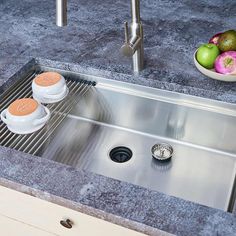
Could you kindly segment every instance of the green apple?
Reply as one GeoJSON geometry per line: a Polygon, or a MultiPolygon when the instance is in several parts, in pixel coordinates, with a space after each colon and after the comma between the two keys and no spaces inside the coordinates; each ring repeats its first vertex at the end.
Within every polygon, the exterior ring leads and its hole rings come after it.
{"type": "Polygon", "coordinates": [[[197,51],[196,57],[198,62],[204,67],[208,69],[212,69],[214,67],[214,63],[217,57],[220,53],[220,51],[218,47],[214,44],[210,43],[206,44],[204,44],[199,47],[197,51]]]}

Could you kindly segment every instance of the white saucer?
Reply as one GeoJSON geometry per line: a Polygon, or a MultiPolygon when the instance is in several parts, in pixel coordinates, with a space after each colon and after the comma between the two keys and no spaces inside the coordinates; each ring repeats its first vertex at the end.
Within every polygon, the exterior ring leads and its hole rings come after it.
{"type": "Polygon", "coordinates": [[[59,98],[55,99],[42,97],[43,96],[39,96],[35,94],[33,94],[33,98],[39,102],[45,104],[49,104],[58,102],[62,100],[68,95],[69,91],[69,90],[67,87],[64,94],[61,94],[63,95],[59,98]]]}
{"type": "Polygon", "coordinates": [[[196,58],[196,54],[197,50],[194,54],[194,61],[195,65],[200,72],[208,77],[213,79],[222,81],[227,82],[236,82],[236,75],[232,75],[222,74],[215,72],[215,70],[213,69],[207,69],[203,67],[203,66],[199,64],[196,58]]]}
{"type": "Polygon", "coordinates": [[[16,130],[18,129],[13,127],[7,126],[9,130],[13,133],[18,134],[23,134],[21,135],[26,134],[28,134],[33,133],[41,129],[46,123],[45,121],[45,123],[40,125],[28,130],[16,130]]]}

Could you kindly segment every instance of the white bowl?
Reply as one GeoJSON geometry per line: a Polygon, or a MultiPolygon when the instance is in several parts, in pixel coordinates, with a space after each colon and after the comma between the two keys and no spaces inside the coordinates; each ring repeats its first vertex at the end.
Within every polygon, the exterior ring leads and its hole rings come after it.
{"type": "Polygon", "coordinates": [[[200,72],[208,77],[213,79],[222,81],[227,82],[236,82],[236,75],[230,75],[217,73],[214,69],[207,69],[205,68],[201,65],[199,63],[196,58],[196,54],[197,50],[194,54],[194,61],[195,65],[200,72]]]}
{"type": "Polygon", "coordinates": [[[9,112],[9,107],[1,112],[1,120],[7,125],[8,129],[14,133],[19,134],[26,134],[34,132],[38,130],[43,127],[50,118],[50,112],[48,108],[38,103],[36,110],[29,114],[20,116],[21,115],[13,115],[13,114],[9,112]]]}
{"type": "Polygon", "coordinates": [[[33,98],[39,102],[45,104],[49,104],[58,102],[62,100],[68,95],[69,91],[69,90],[66,85],[63,89],[63,91],[59,94],[52,95],[48,95],[44,94],[45,95],[35,93],[34,91],[33,95],[33,98]]]}
{"type": "MultiPolygon", "coordinates": [[[[68,94],[69,90],[66,84],[65,78],[59,74],[57,73],[60,77],[60,80],[56,83],[52,85],[46,86],[42,86],[36,83],[35,81],[37,77],[33,80],[32,84],[33,98],[41,103],[54,103],[60,101],[65,98],[68,94]]],[[[46,72],[42,74],[46,74],[49,72],[46,72]]]]}

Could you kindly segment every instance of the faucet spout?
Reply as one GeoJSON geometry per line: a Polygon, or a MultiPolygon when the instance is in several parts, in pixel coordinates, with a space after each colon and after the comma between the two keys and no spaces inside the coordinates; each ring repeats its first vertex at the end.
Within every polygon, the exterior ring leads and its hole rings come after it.
{"type": "Polygon", "coordinates": [[[57,26],[58,26],[62,27],[67,25],[67,0],[56,0],[56,22],[57,26]]]}

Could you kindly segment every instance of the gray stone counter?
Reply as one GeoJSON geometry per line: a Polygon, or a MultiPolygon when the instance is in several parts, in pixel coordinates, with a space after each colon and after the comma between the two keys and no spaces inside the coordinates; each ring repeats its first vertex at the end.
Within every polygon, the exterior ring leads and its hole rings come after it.
{"type": "MultiPolygon", "coordinates": [[[[2,0],[0,4],[0,20],[1,24],[0,31],[0,80],[6,80],[13,66],[17,60],[38,57],[65,62],[80,63],[101,69],[132,74],[131,59],[124,58],[119,52],[124,39],[123,21],[130,20],[130,0],[120,0],[113,2],[109,0],[71,0],[68,5],[68,26],[60,28],[55,26],[55,2],[46,0],[39,1],[35,0],[24,0],[20,1],[10,0],[2,0]]],[[[213,34],[235,27],[236,16],[235,14],[236,4],[235,0],[217,0],[213,1],[205,0],[194,1],[188,0],[173,1],[169,0],[141,0],[141,14],[144,27],[145,65],[145,69],[140,76],[159,82],[157,87],[170,90],[232,102],[236,102],[236,83],[229,83],[211,80],[200,74],[194,66],[192,58],[194,52],[199,45],[208,41],[213,34]]]]}

